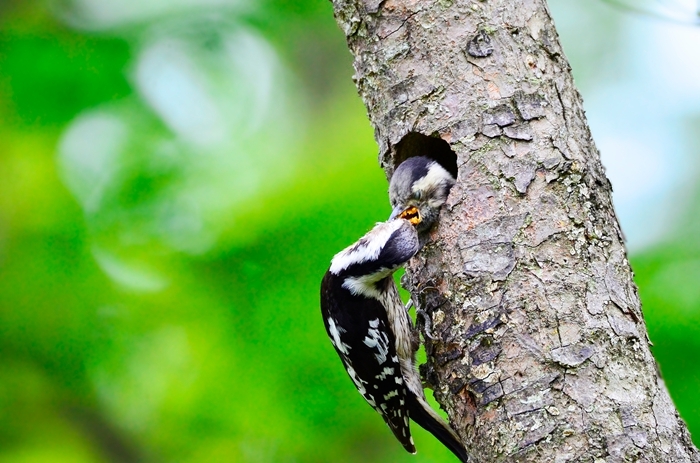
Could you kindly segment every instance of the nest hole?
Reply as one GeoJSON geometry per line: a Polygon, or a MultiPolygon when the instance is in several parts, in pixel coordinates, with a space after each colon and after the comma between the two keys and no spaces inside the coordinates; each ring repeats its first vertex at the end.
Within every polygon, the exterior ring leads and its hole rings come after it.
{"type": "Polygon", "coordinates": [[[458,173],[457,160],[457,156],[448,143],[437,135],[432,136],[428,136],[418,132],[409,132],[394,147],[395,154],[394,159],[394,169],[408,158],[416,156],[426,156],[436,161],[456,178],[458,173]]]}

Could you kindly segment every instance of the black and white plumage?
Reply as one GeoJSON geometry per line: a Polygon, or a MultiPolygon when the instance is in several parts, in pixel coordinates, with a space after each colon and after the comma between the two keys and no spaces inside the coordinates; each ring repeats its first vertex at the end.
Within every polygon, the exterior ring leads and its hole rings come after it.
{"type": "Polygon", "coordinates": [[[389,220],[397,217],[408,218],[416,227],[421,236],[431,228],[438,219],[441,206],[445,203],[450,190],[455,182],[455,178],[443,167],[433,159],[424,156],[408,157],[395,171],[390,181],[389,194],[390,202],[393,209],[389,220]]]}
{"type": "Polygon", "coordinates": [[[457,435],[427,403],[416,365],[415,354],[418,347],[418,338],[393,280],[393,273],[419,251],[420,245],[417,230],[411,221],[400,218],[378,224],[358,241],[336,255],[323,279],[321,287],[321,308],[325,326],[332,343],[355,386],[368,403],[379,413],[406,450],[412,453],[416,452],[409,428],[409,418],[431,433],[447,447],[463,462],[468,462],[468,456],[457,435]]]}

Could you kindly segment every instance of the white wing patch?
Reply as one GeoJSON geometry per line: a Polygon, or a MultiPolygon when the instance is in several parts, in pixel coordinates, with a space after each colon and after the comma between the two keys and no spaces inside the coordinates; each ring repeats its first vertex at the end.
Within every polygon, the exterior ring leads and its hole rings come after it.
{"type": "Polygon", "coordinates": [[[376,379],[379,379],[380,381],[384,381],[388,375],[394,375],[395,371],[395,369],[391,367],[385,367],[382,372],[378,375],[377,374],[376,379]]]}
{"type": "Polygon", "coordinates": [[[363,385],[367,383],[357,376],[356,372],[349,362],[348,362],[346,366],[346,370],[357,389],[363,397],[372,407],[376,408],[377,406],[375,401],[372,395],[367,393],[365,386],[363,385]]]}
{"type": "Polygon", "coordinates": [[[370,327],[368,330],[368,336],[364,337],[363,343],[372,349],[376,349],[377,351],[374,355],[380,365],[386,362],[389,349],[389,340],[387,334],[381,331],[377,328],[379,325],[379,320],[377,319],[369,322],[370,327]]]}
{"type": "Polygon", "coordinates": [[[398,390],[394,390],[383,396],[386,401],[390,400],[391,398],[396,397],[399,395],[398,390]]]}
{"type": "Polygon", "coordinates": [[[327,319],[329,327],[329,331],[331,335],[331,342],[342,354],[349,355],[350,346],[342,341],[340,337],[340,332],[346,332],[342,327],[337,327],[332,317],[330,317],[327,319]]]}

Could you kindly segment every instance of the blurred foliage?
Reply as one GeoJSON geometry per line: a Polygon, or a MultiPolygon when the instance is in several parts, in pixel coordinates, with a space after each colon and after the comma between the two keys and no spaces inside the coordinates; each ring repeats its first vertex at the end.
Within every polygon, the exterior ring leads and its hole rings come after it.
{"type": "MultiPolygon", "coordinates": [[[[687,209],[679,226],[666,242],[633,256],[631,260],[643,307],[650,338],[653,343],[652,350],[659,364],[664,380],[681,415],[688,425],[697,446],[700,441],[700,402],[697,393],[700,383],[700,364],[697,360],[700,356],[700,272],[700,204],[697,199],[687,209]]],[[[689,129],[697,137],[696,127],[700,121],[697,117],[688,123],[689,129]]],[[[697,153],[700,148],[700,139],[696,138],[694,146],[689,147],[697,153]]],[[[700,198],[700,191],[695,190],[693,197],[700,198]]]]}
{"type": "MultiPolygon", "coordinates": [[[[99,0],[43,2],[18,0],[0,3],[0,353],[0,462],[129,462],[152,461],[315,462],[454,461],[450,453],[415,426],[418,456],[408,456],[353,388],[325,336],[318,309],[318,284],[331,256],[388,214],[385,178],[376,164],[376,149],[365,113],[351,81],[351,60],[327,2],[268,0],[252,7],[223,1],[202,9],[182,0],[160,17],[152,11],[111,22],[99,15],[99,0]]],[[[682,238],[633,258],[654,346],[670,389],[691,429],[700,430],[700,414],[694,392],[700,385],[698,328],[700,253],[696,238],[682,238]]],[[[116,5],[136,9],[139,1],[116,5]]]]}

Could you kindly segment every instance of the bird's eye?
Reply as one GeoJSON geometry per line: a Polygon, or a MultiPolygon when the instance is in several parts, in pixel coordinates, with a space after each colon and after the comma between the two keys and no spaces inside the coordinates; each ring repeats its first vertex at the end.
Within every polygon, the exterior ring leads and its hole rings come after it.
{"type": "Polygon", "coordinates": [[[420,200],[422,195],[422,194],[421,190],[416,190],[415,192],[414,190],[413,196],[415,199],[420,200]]]}

